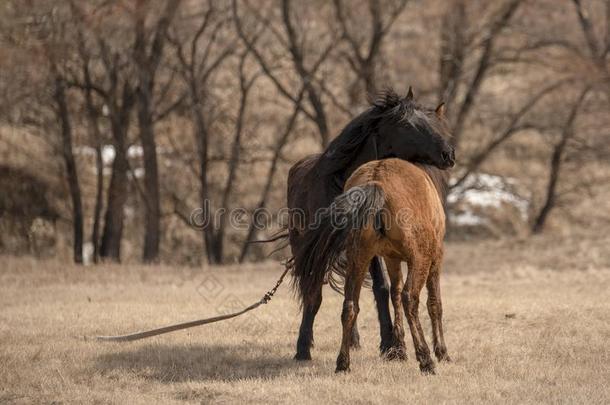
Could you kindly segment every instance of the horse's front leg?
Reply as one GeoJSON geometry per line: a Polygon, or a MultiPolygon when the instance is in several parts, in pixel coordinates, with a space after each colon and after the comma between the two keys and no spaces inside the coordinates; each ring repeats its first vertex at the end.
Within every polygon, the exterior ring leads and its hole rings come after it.
{"type": "Polygon", "coordinates": [[[381,339],[380,344],[380,350],[381,354],[385,354],[392,347],[393,339],[393,329],[389,306],[389,290],[387,281],[383,271],[380,258],[376,256],[372,259],[369,267],[369,271],[372,279],[372,286],[377,309],[380,328],[380,335],[381,339]]]}
{"type": "Polygon", "coordinates": [[[316,315],[322,303],[322,286],[321,284],[317,295],[311,304],[307,304],[303,306],[303,313],[297,343],[296,353],[294,357],[297,360],[302,361],[311,360],[311,348],[313,345],[313,327],[316,315]]]}

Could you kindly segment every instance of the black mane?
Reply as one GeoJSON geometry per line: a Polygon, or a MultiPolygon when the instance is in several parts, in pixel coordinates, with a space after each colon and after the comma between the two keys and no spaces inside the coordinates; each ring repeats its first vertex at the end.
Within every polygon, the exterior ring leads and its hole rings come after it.
{"type": "Polygon", "coordinates": [[[383,120],[395,122],[404,122],[416,127],[427,128],[436,132],[444,133],[432,110],[427,109],[418,104],[412,99],[401,97],[390,88],[379,94],[377,98],[371,101],[371,106],[351,121],[332,142],[320,158],[317,167],[323,175],[333,174],[348,166],[366,143],[369,137],[376,134],[376,129],[383,120]]]}

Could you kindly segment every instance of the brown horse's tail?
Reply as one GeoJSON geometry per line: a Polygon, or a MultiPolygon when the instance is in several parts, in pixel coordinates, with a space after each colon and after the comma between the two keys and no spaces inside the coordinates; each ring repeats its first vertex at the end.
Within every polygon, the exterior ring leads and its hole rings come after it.
{"type": "Polygon", "coordinates": [[[294,286],[304,304],[312,302],[316,297],[324,281],[328,279],[333,289],[340,291],[339,281],[332,274],[344,276],[344,269],[346,262],[344,254],[348,241],[357,241],[364,227],[372,221],[376,232],[383,233],[383,220],[381,213],[385,203],[385,195],[379,184],[374,182],[360,186],[354,187],[336,197],[331,205],[317,213],[312,224],[309,225],[294,256],[294,286]]]}

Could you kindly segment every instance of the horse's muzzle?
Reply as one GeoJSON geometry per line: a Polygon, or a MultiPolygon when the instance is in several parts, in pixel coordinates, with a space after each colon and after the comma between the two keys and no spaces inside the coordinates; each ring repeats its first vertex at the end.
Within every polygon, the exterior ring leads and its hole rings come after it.
{"type": "Polygon", "coordinates": [[[450,151],[445,151],[441,152],[441,158],[443,162],[444,168],[452,168],[455,164],[455,151],[452,147],[450,151]]]}

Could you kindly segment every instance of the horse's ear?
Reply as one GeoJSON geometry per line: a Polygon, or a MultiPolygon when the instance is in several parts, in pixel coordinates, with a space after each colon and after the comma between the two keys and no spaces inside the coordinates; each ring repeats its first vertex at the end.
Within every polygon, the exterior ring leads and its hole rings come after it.
{"type": "Polygon", "coordinates": [[[413,87],[409,86],[408,92],[405,98],[405,100],[410,101],[412,101],[414,97],[412,88],[413,87]]]}
{"type": "Polygon", "coordinates": [[[437,107],[435,110],[436,115],[440,118],[444,118],[446,113],[446,106],[444,102],[441,102],[437,107]]]}

